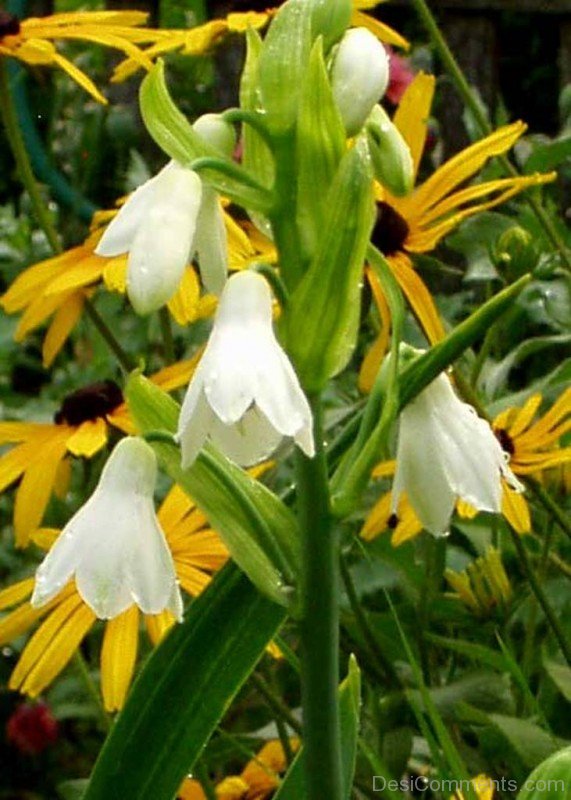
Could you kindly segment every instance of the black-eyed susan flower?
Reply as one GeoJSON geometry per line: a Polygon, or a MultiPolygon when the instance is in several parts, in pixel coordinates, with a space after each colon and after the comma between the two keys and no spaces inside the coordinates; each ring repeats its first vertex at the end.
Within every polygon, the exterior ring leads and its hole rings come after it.
{"type": "Polygon", "coordinates": [[[468,565],[465,570],[458,572],[448,568],[444,571],[444,576],[448,584],[454,591],[454,597],[459,600],[471,611],[478,616],[486,616],[498,606],[503,606],[509,602],[512,596],[512,588],[503,564],[500,551],[493,547],[488,547],[484,554],[468,565]]]}
{"type": "MultiPolygon", "coordinates": [[[[25,646],[10,679],[9,687],[32,697],[38,696],[64,669],[83,640],[96,623],[96,615],[81,598],[73,581],[69,582],[58,595],[41,608],[33,608],[29,601],[34,588],[34,578],[29,578],[0,591],[0,610],[12,609],[0,622],[0,643],[8,643],[40,624],[25,646]]],[[[183,491],[176,484],[166,496],[157,514],[173,559],[177,579],[183,592],[194,598],[208,585],[212,574],[222,566],[228,557],[227,550],[215,532],[209,528],[206,518],[183,491]]],[[[122,708],[135,668],[142,620],[152,644],[157,644],[175,621],[169,610],[156,615],[142,615],[136,604],[132,604],[121,614],[106,622],[101,653],[101,689],[106,709],[112,711],[122,708]]],[[[43,529],[33,534],[35,543],[47,550],[57,541],[58,531],[43,529]]]]}
{"type": "MultiPolygon", "coordinates": [[[[187,30],[171,31],[169,38],[152,45],[144,51],[148,58],[154,59],[167,53],[177,51],[184,55],[195,56],[208,54],[230,34],[244,34],[249,29],[263,29],[270,21],[276,10],[271,8],[264,11],[232,12],[224,18],[214,19],[187,30]]],[[[351,26],[366,28],[382,42],[405,49],[409,47],[407,40],[389,26],[365,12],[380,4],[375,0],[353,0],[353,10],[351,20],[351,26]]],[[[141,67],[135,58],[127,57],[115,70],[112,81],[124,81],[141,67]]]]}
{"type": "MultiPolygon", "coordinates": [[[[434,343],[444,336],[444,327],[429,291],[413,267],[411,256],[432,251],[443,238],[468,217],[501,204],[527,188],[555,180],[555,173],[510,177],[463,186],[465,182],[477,174],[490,158],[506,153],[527,129],[522,121],[503,127],[467,148],[443,164],[425,181],[404,197],[394,196],[384,187],[376,183],[377,219],[371,240],[386,257],[412,309],[430,342],[434,343]]],[[[435,77],[419,72],[404,94],[393,121],[410,150],[416,177],[427,137],[428,123],[435,85],[435,77]]],[[[360,377],[360,387],[368,392],[374,382],[387,336],[386,330],[382,330],[362,366],[360,377]]],[[[372,274],[367,273],[376,299],[382,293],[382,289],[372,274]]],[[[380,306],[381,318],[386,317],[386,303],[380,306]]]]}
{"type": "MultiPolygon", "coordinates": [[[[104,232],[104,226],[118,214],[115,209],[98,212],[94,215],[90,233],[82,244],[63,253],[31,266],[20,273],[0,299],[0,306],[9,314],[22,314],[13,336],[17,342],[21,341],[31,332],[50,320],[42,346],[43,363],[48,368],[62,348],[81,316],[86,299],[101,285],[109,291],[125,294],[126,290],[127,254],[109,257],[95,255],[95,250],[104,232]]],[[[228,266],[231,271],[241,269],[254,261],[276,262],[276,253],[273,244],[248,222],[237,223],[228,213],[224,213],[228,253],[228,266]]],[[[182,275],[178,288],[167,305],[172,316],[179,325],[184,326],[211,315],[216,308],[216,297],[202,294],[197,272],[188,264],[182,275]]]]}
{"type": "MultiPolygon", "coordinates": [[[[557,400],[544,416],[534,421],[543,398],[538,394],[532,395],[521,408],[509,408],[499,414],[492,423],[492,428],[504,451],[509,457],[509,466],[514,475],[524,478],[528,476],[541,477],[542,472],[555,466],[566,466],[571,464],[571,447],[559,447],[560,438],[571,429],[571,389],[567,389],[557,400]]],[[[419,534],[423,526],[404,491],[395,510],[391,491],[381,496],[368,515],[360,534],[368,542],[387,529],[392,531],[392,544],[397,546],[419,534]]],[[[522,535],[531,531],[531,516],[525,493],[514,491],[506,481],[502,481],[501,513],[515,530],[522,535]]],[[[395,474],[396,461],[387,461],[378,465],[373,472],[374,478],[386,478],[395,474]]],[[[476,514],[475,508],[468,502],[459,502],[456,509],[461,516],[472,517],[476,514]]]]}
{"type": "MultiPolygon", "coordinates": [[[[71,469],[70,456],[91,458],[106,445],[108,437],[109,425],[129,434],[135,431],[119,388],[113,381],[102,381],[78,390],[65,398],[52,423],[44,422],[0,421],[0,445],[15,445],[0,456],[0,492],[20,479],[15,498],[14,525],[16,545],[22,547],[27,545],[31,533],[40,525],[52,492],[61,497],[66,495],[71,469]]],[[[198,356],[176,364],[150,377],[154,382],[167,392],[186,385],[195,368],[198,356]]]]}
{"type": "Polygon", "coordinates": [[[138,11],[99,11],[64,13],[37,18],[33,17],[22,20],[2,10],[0,14],[0,56],[12,57],[31,66],[48,66],[60,68],[97,100],[102,103],[108,103],[88,76],[58,51],[54,42],[65,41],[84,41],[113,48],[123,52],[140,67],[147,69],[152,66],[149,57],[143,53],[137,45],[146,45],[168,38],[168,31],[158,31],[141,27],[145,24],[149,14],[138,11]]]}
{"type": "MultiPolygon", "coordinates": [[[[277,740],[271,740],[264,745],[250,762],[246,766],[240,775],[230,776],[225,778],[215,786],[217,800],[264,800],[272,796],[279,785],[280,779],[287,767],[287,761],[282,744],[277,740]]],[[[177,800],[206,800],[206,794],[198,781],[189,778],[185,780],[178,792],[177,800]]],[[[298,739],[290,739],[290,748],[294,752],[298,749],[300,744],[298,739]]]]}

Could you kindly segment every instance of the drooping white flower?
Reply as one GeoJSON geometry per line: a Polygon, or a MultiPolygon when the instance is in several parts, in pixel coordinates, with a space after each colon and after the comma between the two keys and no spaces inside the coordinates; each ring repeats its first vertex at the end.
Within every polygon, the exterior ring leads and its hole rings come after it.
{"type": "MultiPolygon", "coordinates": [[[[136,189],[121,208],[104,233],[95,250],[96,255],[112,257],[128,253],[127,278],[127,293],[136,313],[148,314],[166,304],[175,293],[182,279],[186,265],[197,255],[204,284],[208,291],[217,294],[221,293],[227,274],[227,238],[220,201],[214,189],[202,182],[198,174],[171,160],[158,174],[136,189]]],[[[224,154],[228,148],[232,149],[233,133],[229,125],[221,120],[199,118],[195,124],[196,131],[224,154]]],[[[204,115],[209,118],[216,115],[204,115]]]]}
{"type": "Polygon", "coordinates": [[[497,513],[501,510],[502,489],[501,478],[505,479],[511,487],[519,491],[524,489],[508,467],[508,459],[488,422],[477,416],[473,407],[459,400],[446,374],[441,374],[404,409],[400,417],[397,451],[397,464],[392,493],[393,514],[397,511],[399,498],[404,491],[420,521],[427,530],[436,535],[446,535],[456,501],[462,499],[476,509],[497,513]]]}
{"type": "Polygon", "coordinates": [[[205,351],[189,386],[180,414],[177,436],[182,446],[182,463],[185,468],[193,462],[207,437],[231,459],[244,466],[253,464],[270,455],[284,436],[291,437],[310,458],[314,455],[314,448],[311,410],[291,364],[275,337],[272,325],[272,299],[269,285],[260,274],[246,270],[229,277],[221,296],[213,328],[205,351]]]}
{"type": "Polygon", "coordinates": [[[116,446],[105,466],[93,495],[77,512],[67,524],[37,571],[35,586],[31,602],[34,607],[39,607],[51,600],[73,576],[79,595],[100,619],[114,618],[135,603],[146,614],[157,614],[168,608],[178,620],[182,615],[182,601],[176,579],[172,557],[154,511],[153,498],[157,471],[156,458],[151,447],[141,439],[128,436],[116,446]]]}
{"type": "Polygon", "coordinates": [[[348,136],[355,136],[363,126],[374,106],[385,93],[389,80],[389,60],[385,48],[371,32],[364,28],[354,28],[347,31],[341,40],[334,55],[331,72],[331,81],[333,94],[338,107],[348,136]]]}

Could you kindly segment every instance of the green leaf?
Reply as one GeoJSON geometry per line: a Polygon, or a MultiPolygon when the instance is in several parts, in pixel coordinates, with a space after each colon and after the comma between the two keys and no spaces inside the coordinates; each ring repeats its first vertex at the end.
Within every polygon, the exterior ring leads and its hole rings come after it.
{"type": "MultiPolygon", "coordinates": [[[[242,163],[245,169],[251,174],[263,185],[269,188],[273,185],[275,174],[273,159],[270,149],[260,134],[249,125],[244,125],[242,135],[243,146],[242,163]]],[[[246,111],[257,112],[261,103],[260,96],[258,72],[259,59],[263,44],[259,33],[253,29],[249,29],[246,34],[246,59],[242,73],[240,85],[240,107],[246,111]]]]}
{"type": "Polygon", "coordinates": [[[571,669],[566,665],[557,663],[553,661],[546,661],[544,665],[546,671],[558,690],[565,699],[566,701],[571,702],[571,669]]]}
{"type": "MultiPolygon", "coordinates": [[[[348,800],[351,795],[357,748],[360,711],[360,694],[361,690],[360,671],[355,658],[351,655],[348,674],[339,689],[340,732],[341,738],[342,769],[344,798],[348,800]]],[[[304,800],[306,796],[306,789],[304,767],[304,751],[301,747],[275,795],[273,800],[304,800]]]]}
{"type": "Polygon", "coordinates": [[[75,780],[70,780],[60,783],[57,788],[58,794],[63,800],[82,800],[84,796],[89,783],[88,779],[79,779],[75,780]]]}
{"type": "Polygon", "coordinates": [[[477,644],[459,639],[454,639],[430,633],[425,633],[426,639],[433,644],[464,656],[472,660],[490,667],[499,671],[506,671],[507,667],[504,656],[496,651],[483,645],[477,644]]]}
{"type": "Polygon", "coordinates": [[[524,164],[524,172],[528,174],[547,171],[555,169],[559,166],[566,160],[571,158],[571,137],[569,135],[547,143],[542,143],[535,146],[531,154],[524,164]]]}
{"type": "Polygon", "coordinates": [[[172,158],[184,166],[189,167],[198,159],[212,159],[209,169],[205,168],[200,173],[214,188],[242,205],[266,212],[271,207],[273,200],[271,193],[257,184],[249,174],[238,165],[231,161],[223,162],[219,151],[200,137],[177,107],[171,97],[166,83],[163,62],[159,60],[142,82],[140,93],[140,105],[142,117],[150,134],[157,144],[172,158]]]}
{"type": "Polygon", "coordinates": [[[483,336],[490,326],[511,307],[518,296],[531,279],[531,275],[526,275],[497,294],[461,323],[443,340],[418,358],[412,361],[400,374],[400,406],[401,410],[479,338],[483,336]]]}
{"type": "Polygon", "coordinates": [[[262,103],[268,127],[275,136],[283,135],[294,125],[297,113],[300,90],[305,78],[311,43],[311,4],[305,0],[288,0],[279,10],[272,22],[265,37],[260,55],[258,76],[262,103]]]}
{"type": "MultiPolygon", "coordinates": [[[[444,686],[428,689],[436,708],[444,720],[448,721],[457,720],[456,709],[460,703],[468,703],[472,706],[485,711],[497,710],[509,713],[514,711],[509,682],[506,678],[490,672],[481,672],[468,674],[459,679],[444,686]]],[[[421,703],[420,693],[416,702],[421,703]]]]}
{"type": "MultiPolygon", "coordinates": [[[[275,601],[287,606],[292,601],[293,587],[297,584],[301,560],[299,531],[293,513],[269,490],[212,448],[203,448],[194,464],[187,470],[181,469],[179,448],[167,441],[151,441],[160,463],[167,472],[193,499],[223,539],[235,561],[258,587],[275,601]]],[[[126,388],[127,403],[142,434],[153,431],[176,432],[179,406],[171,397],[136,371],[130,376],[126,388]]]]}
{"type": "Polygon", "coordinates": [[[182,623],[174,627],[161,644],[151,655],[130,693],[127,704],[117,719],[96,763],[84,800],[172,800],[180,784],[191,768],[238,691],[251,672],[285,617],[283,610],[263,597],[233,564],[228,564],[215,578],[206,590],[193,602],[182,623]]]}
{"type": "Polygon", "coordinates": [[[338,373],[347,363],[354,349],[359,319],[361,278],[365,253],[373,221],[373,198],[371,165],[365,141],[361,139],[343,158],[327,196],[327,202],[330,212],[317,249],[316,255],[307,272],[291,296],[282,327],[289,353],[294,361],[302,384],[307,391],[319,391],[331,377],[338,373]]]}
{"type": "Polygon", "coordinates": [[[536,767],[526,780],[523,788],[517,796],[517,800],[568,800],[571,783],[571,747],[566,747],[552,755],[536,767]]]}

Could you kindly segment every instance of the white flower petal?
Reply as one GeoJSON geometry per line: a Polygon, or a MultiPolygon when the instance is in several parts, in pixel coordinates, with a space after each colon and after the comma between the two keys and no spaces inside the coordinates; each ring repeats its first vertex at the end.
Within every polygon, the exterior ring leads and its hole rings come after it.
{"type": "Polygon", "coordinates": [[[204,395],[201,383],[193,381],[186,396],[182,406],[178,425],[177,438],[181,446],[181,464],[183,469],[187,469],[194,461],[203,445],[215,420],[215,416],[204,395]]]}
{"type": "Polygon", "coordinates": [[[220,420],[215,420],[210,432],[212,442],[229,458],[241,466],[247,467],[256,464],[269,457],[279,444],[282,438],[281,433],[276,430],[261,411],[254,407],[247,411],[239,422],[232,425],[224,425],[220,420]]]}
{"type": "Polygon", "coordinates": [[[111,257],[126,253],[130,250],[137,231],[152,206],[157,183],[164,170],[137,188],[129,197],[105,231],[94,252],[99,256],[111,257]]]}
{"type": "Polygon", "coordinates": [[[203,186],[202,201],[196,229],[194,244],[198,257],[201,277],[207,291],[214,294],[219,295],[224,287],[227,277],[228,252],[226,227],[218,195],[211,187],[203,186]]]}
{"type": "Polygon", "coordinates": [[[194,172],[180,168],[163,174],[161,182],[157,183],[152,207],[148,210],[144,222],[138,230],[129,253],[127,276],[127,292],[134,309],[140,314],[147,314],[161,307],[174,295],[181,281],[193,244],[203,188],[200,179],[194,172]]]}

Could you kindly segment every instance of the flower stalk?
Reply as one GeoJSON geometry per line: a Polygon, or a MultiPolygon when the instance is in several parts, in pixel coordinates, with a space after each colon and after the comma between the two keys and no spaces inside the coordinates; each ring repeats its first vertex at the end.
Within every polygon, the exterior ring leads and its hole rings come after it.
{"type": "Polygon", "coordinates": [[[303,558],[301,595],[303,614],[301,622],[302,661],[302,696],[307,800],[342,800],[341,760],[338,704],[337,697],[339,678],[339,612],[338,608],[339,576],[338,572],[339,538],[331,515],[326,462],[321,424],[321,403],[318,396],[312,396],[310,400],[314,417],[314,434],[316,453],[312,460],[299,451],[297,455],[298,516],[302,533],[303,558]]]}

